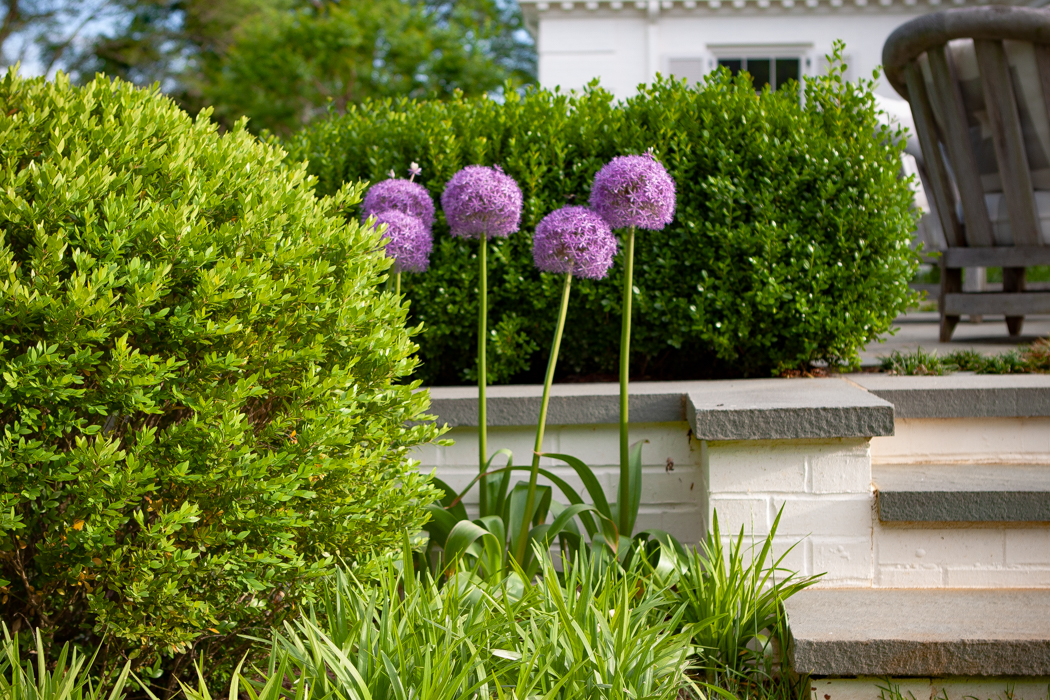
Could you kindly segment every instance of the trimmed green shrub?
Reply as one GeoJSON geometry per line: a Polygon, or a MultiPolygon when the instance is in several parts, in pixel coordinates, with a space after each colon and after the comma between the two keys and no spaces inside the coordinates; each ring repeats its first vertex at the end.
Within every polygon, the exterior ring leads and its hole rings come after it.
{"type": "Polygon", "coordinates": [[[65,78],[24,80],[10,70],[0,83],[0,271],[0,425],[0,617],[17,627],[37,626],[51,642],[102,646],[111,669],[123,655],[134,659],[140,673],[187,670],[195,652],[214,668],[244,652],[247,634],[264,634],[311,598],[317,579],[332,572],[334,563],[400,542],[402,530],[419,530],[435,493],[408,456],[412,446],[436,437],[432,423],[419,422],[429,397],[404,380],[416,365],[403,305],[378,289],[389,266],[375,235],[341,213],[358,202],[361,189],[350,186],[318,200],[303,168],[288,168],[282,150],[260,143],[240,126],[220,137],[206,113],[194,121],[161,95],[102,78],[76,89],[65,78]]]}
{"type": "MultiPolygon", "coordinates": [[[[461,98],[445,103],[396,100],[368,102],[296,135],[288,145],[290,156],[304,160],[319,179],[318,193],[334,193],[346,182],[382,179],[392,169],[403,175],[412,160],[422,165],[422,182],[436,198],[453,173],[467,164],[498,164],[519,182],[526,199],[521,232],[494,242],[489,277],[492,330],[490,373],[493,382],[540,381],[555,320],[561,278],[538,273],[531,263],[531,233],[543,216],[561,205],[586,203],[594,173],[613,156],[653,149],[678,183],[678,207],[675,221],[661,232],[641,232],[637,239],[632,357],[634,374],[665,378],[762,375],[823,360],[833,364],[857,362],[857,348],[884,332],[915,296],[907,288],[918,261],[908,246],[914,222],[907,182],[898,177],[900,146],[878,122],[870,82],[846,83],[838,59],[829,75],[807,81],[802,101],[794,88],[756,94],[748,78],[718,71],[697,87],[666,79],[640,88],[639,95],[618,103],[594,83],[580,94],[541,90],[507,94],[506,102],[461,98]]],[[[432,384],[466,382],[473,377],[476,305],[475,245],[450,238],[444,219],[439,216],[430,272],[403,279],[414,320],[423,322],[420,377],[432,384]]],[[[616,374],[622,265],[618,263],[605,281],[578,280],[559,364],[564,375],[616,374]]]]}

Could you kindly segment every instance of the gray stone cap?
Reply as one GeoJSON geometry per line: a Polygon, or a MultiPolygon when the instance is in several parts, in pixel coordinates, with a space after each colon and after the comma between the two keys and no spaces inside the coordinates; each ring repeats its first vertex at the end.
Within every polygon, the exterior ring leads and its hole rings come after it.
{"type": "Polygon", "coordinates": [[[871,589],[808,589],[786,600],[785,606],[793,640],[791,654],[794,671],[821,676],[1050,676],[1050,589],[871,589]]]}
{"type": "MultiPolygon", "coordinates": [[[[547,420],[548,425],[608,424],[619,422],[619,385],[614,383],[553,384],[547,420]]],[[[684,395],[680,387],[690,382],[635,382],[630,385],[629,416],[632,423],[678,422],[686,420],[684,395]]],[[[506,385],[486,387],[488,422],[489,427],[536,425],[542,400],[542,385],[506,385]]],[[[478,426],[478,391],[476,386],[464,387],[431,387],[431,414],[437,415],[439,424],[446,423],[451,427],[478,426]]]]}
{"type": "MultiPolygon", "coordinates": [[[[698,440],[733,440],[867,437],[893,434],[893,407],[887,402],[840,379],[761,379],[751,380],[659,382],[635,382],[630,385],[629,414],[631,423],[688,422],[698,440]]],[[[614,424],[619,422],[619,386],[615,383],[561,384],[552,386],[548,420],[549,425],[614,424]]],[[[487,389],[488,426],[533,426],[538,418],[543,388],[537,385],[492,386],[487,389]]],[[[431,389],[431,412],[451,427],[478,425],[477,387],[439,387],[431,389]]]]}
{"type": "Polygon", "coordinates": [[[1050,522],[1050,465],[993,465],[951,464],[947,465],[872,465],[872,477],[876,487],[879,519],[884,522],[1050,522]]]}
{"type": "Polygon", "coordinates": [[[893,434],[893,408],[890,403],[839,379],[762,379],[715,381],[699,383],[704,386],[687,388],[687,416],[697,438],[712,440],[792,439],[883,436],[893,434]]]}
{"type": "Polygon", "coordinates": [[[878,374],[848,374],[845,378],[893,404],[897,417],[906,418],[1011,417],[1050,416],[1050,374],[980,375],[959,373],[945,376],[894,376],[878,374]]]}

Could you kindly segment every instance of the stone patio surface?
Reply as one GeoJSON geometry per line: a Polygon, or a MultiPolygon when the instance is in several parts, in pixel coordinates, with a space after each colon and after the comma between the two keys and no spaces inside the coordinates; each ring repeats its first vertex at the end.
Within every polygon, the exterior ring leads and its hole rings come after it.
{"type": "Polygon", "coordinates": [[[872,342],[860,352],[863,367],[879,366],[881,357],[888,356],[895,350],[905,353],[913,352],[920,347],[928,351],[936,351],[940,357],[954,351],[971,349],[986,355],[995,355],[1022,344],[1028,344],[1039,338],[1050,336],[1050,316],[1026,316],[1022,336],[1010,339],[1003,316],[984,316],[981,323],[971,323],[965,316],[957,326],[951,343],[939,343],[939,315],[935,312],[912,312],[898,318],[895,322],[896,334],[883,336],[883,342],[872,342]]]}

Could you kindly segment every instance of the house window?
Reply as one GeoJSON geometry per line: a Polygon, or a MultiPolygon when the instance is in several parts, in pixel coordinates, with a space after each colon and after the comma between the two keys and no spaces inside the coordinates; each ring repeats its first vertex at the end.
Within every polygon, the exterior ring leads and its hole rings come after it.
{"type": "Polygon", "coordinates": [[[748,72],[751,76],[756,89],[761,90],[765,85],[769,85],[775,90],[791,80],[801,81],[801,60],[797,57],[749,56],[737,58],[718,58],[718,65],[727,67],[734,77],[742,71],[748,72]]]}

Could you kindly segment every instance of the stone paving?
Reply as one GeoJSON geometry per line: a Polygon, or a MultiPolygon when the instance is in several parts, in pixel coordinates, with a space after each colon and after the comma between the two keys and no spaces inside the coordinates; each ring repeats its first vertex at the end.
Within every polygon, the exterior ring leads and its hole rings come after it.
{"type": "Polygon", "coordinates": [[[984,316],[980,323],[973,323],[964,317],[957,327],[950,343],[939,343],[939,317],[936,312],[916,311],[900,317],[894,323],[895,333],[884,336],[881,342],[873,342],[860,351],[863,366],[879,366],[880,358],[890,355],[892,351],[913,352],[920,347],[928,351],[935,351],[941,356],[954,351],[972,349],[986,355],[998,354],[1017,346],[1050,336],[1050,316],[1026,316],[1022,335],[1016,338],[1009,337],[1003,316],[984,316]]]}

